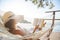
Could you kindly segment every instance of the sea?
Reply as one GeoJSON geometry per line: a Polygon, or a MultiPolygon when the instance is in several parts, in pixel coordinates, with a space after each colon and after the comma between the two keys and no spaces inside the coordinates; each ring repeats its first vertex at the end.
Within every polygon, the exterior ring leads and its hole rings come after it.
{"type": "MultiPolygon", "coordinates": [[[[34,29],[35,25],[34,27],[33,23],[19,23],[17,24],[21,29],[26,30],[27,30],[27,31],[32,33],[34,29]]],[[[51,32],[60,32],[60,20],[58,21],[57,19],[54,24],[53,31],[51,32]]],[[[42,28],[43,32],[44,31],[50,28],[52,24],[52,21],[45,21],[46,23],[45,27],[42,28]]],[[[39,30],[36,30],[37,33],[39,30]]]]}

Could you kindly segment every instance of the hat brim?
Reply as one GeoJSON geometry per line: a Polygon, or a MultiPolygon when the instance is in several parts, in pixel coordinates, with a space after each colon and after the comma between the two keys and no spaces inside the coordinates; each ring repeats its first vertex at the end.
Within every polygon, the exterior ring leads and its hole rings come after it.
{"type": "Polygon", "coordinates": [[[5,23],[10,17],[12,17],[14,15],[13,12],[9,11],[7,13],[6,11],[2,17],[5,23]]]}

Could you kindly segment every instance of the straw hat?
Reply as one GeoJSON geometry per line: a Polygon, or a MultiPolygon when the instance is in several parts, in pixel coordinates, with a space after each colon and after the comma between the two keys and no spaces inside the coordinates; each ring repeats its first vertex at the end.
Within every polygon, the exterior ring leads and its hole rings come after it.
{"type": "Polygon", "coordinates": [[[6,11],[2,17],[4,22],[4,23],[8,21],[10,18],[10,17],[14,16],[13,12],[9,11],[7,13],[6,11]]]}
{"type": "Polygon", "coordinates": [[[2,18],[3,18],[4,23],[6,23],[8,20],[13,19],[14,19],[18,22],[19,22],[23,20],[24,20],[24,15],[14,15],[13,12],[9,11],[5,13],[2,18]]]}

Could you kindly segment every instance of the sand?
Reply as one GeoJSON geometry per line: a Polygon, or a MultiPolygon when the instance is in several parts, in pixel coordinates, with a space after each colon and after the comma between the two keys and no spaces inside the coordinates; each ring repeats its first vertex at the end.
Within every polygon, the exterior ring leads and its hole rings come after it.
{"type": "MultiPolygon", "coordinates": [[[[60,32],[52,32],[49,38],[51,39],[49,40],[60,40],[60,32]]],[[[39,39],[42,40],[48,40],[48,37],[44,36],[47,34],[45,34],[39,39]]]]}
{"type": "Polygon", "coordinates": [[[60,40],[60,32],[52,32],[50,36],[50,39],[53,40],[60,40]]]}

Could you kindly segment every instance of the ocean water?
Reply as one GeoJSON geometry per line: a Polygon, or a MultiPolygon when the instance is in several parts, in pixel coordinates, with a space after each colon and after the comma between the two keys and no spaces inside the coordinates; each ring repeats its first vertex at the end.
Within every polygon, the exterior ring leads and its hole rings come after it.
{"type": "Polygon", "coordinates": [[[60,25],[55,25],[53,31],[54,32],[60,32],[60,25]]]}
{"type": "MultiPolygon", "coordinates": [[[[30,32],[32,32],[34,28],[34,25],[29,23],[19,23],[19,25],[18,23],[19,27],[23,29],[24,31],[24,29],[30,32]]],[[[60,32],[60,20],[59,22],[55,21],[54,28],[53,27],[53,32],[60,32]]],[[[50,28],[52,23],[50,22],[46,22],[46,24],[44,28],[42,30],[44,31],[50,28]]],[[[37,29],[37,31],[38,31],[38,30],[37,29]]]]}

